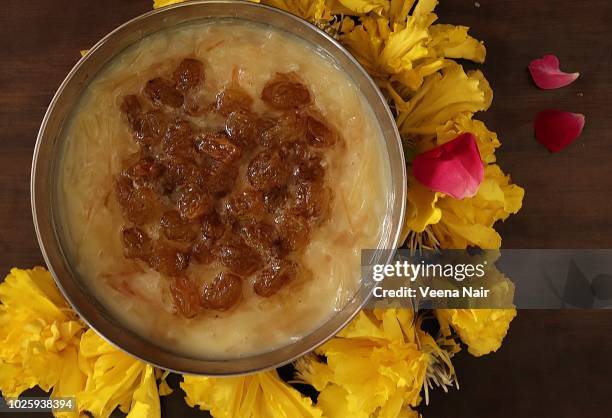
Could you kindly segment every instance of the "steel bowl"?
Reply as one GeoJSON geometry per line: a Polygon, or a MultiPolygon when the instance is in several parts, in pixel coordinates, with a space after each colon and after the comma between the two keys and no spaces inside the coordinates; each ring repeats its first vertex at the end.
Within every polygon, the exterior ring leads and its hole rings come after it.
{"type": "MultiPolygon", "coordinates": [[[[371,294],[371,286],[364,282],[360,290],[345,306],[321,326],[299,340],[281,348],[260,354],[229,359],[195,358],[182,355],[156,345],[123,326],[87,290],[77,271],[73,267],[62,244],[62,226],[59,221],[57,184],[61,168],[62,131],[80,97],[90,82],[106,64],[129,46],[158,31],[196,20],[231,18],[262,24],[290,33],[315,46],[318,52],[327,56],[340,69],[347,73],[369,103],[383,134],[391,174],[385,234],[381,247],[392,249],[397,247],[404,216],[407,179],[401,140],[393,117],[380,90],[359,63],[333,38],[313,25],[284,11],[250,2],[215,0],[182,3],[144,14],[122,25],[100,40],[73,68],[57,90],[43,119],[34,151],[31,179],[31,197],[33,216],[38,240],[47,265],[64,296],[84,321],[112,344],[138,358],[162,368],[183,373],[209,375],[229,375],[249,373],[283,365],[309,352],[336,334],[359,312],[371,294]]],[[[389,252],[380,251],[374,254],[375,263],[386,263],[389,252]]]]}

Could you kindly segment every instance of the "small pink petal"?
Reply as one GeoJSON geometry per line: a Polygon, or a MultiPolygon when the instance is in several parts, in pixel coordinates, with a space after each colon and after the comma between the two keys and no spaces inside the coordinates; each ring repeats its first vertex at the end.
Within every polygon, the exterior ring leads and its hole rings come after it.
{"type": "Polygon", "coordinates": [[[416,179],[430,189],[447,194],[457,199],[475,196],[484,176],[484,168],[482,163],[475,136],[471,133],[465,133],[450,141],[433,149],[415,156],[412,163],[413,173],[416,179]]]}
{"type": "Polygon", "coordinates": [[[566,73],[561,71],[559,67],[559,59],[554,55],[546,55],[541,58],[531,61],[528,67],[534,82],[540,89],[557,89],[568,85],[575,81],[580,75],[578,72],[574,73],[566,73]]]}
{"type": "Polygon", "coordinates": [[[555,110],[546,110],[539,113],[536,117],[534,122],[535,134],[537,141],[546,147],[549,151],[554,153],[560,151],[576,140],[581,134],[585,124],[585,116],[580,114],[555,110]]]}

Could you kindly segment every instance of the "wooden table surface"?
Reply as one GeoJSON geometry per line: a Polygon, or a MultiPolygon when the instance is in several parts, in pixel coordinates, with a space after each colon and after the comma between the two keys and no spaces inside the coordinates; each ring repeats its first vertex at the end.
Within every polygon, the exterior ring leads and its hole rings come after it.
{"type": "MultiPolygon", "coordinates": [[[[471,0],[442,0],[438,10],[440,21],[471,26],[473,35],[486,42],[489,56],[483,70],[496,93],[492,109],[481,117],[501,136],[503,146],[498,153],[500,164],[527,190],[523,210],[500,227],[506,248],[612,248],[612,3],[608,0],[575,1],[571,0],[479,0],[479,7],[471,0]],[[548,107],[584,113],[588,117],[583,137],[564,151],[553,156],[533,140],[532,123],[535,113],[548,107]],[[556,91],[539,91],[531,84],[525,67],[531,59],[547,53],[556,53],[567,71],[581,71],[581,77],[572,86],[556,91]]],[[[43,264],[32,224],[29,197],[29,177],[32,152],[39,124],[54,92],[79,57],[79,50],[88,48],[117,25],[150,9],[151,0],[4,0],[0,20],[0,272],[5,275],[12,266],[28,267],[43,264]]],[[[500,352],[477,360],[462,352],[455,361],[461,384],[461,391],[435,391],[429,405],[420,409],[428,417],[609,417],[612,413],[612,312],[578,311],[520,311],[500,352]]],[[[177,396],[164,401],[165,417],[206,416],[186,408],[177,396]]]]}

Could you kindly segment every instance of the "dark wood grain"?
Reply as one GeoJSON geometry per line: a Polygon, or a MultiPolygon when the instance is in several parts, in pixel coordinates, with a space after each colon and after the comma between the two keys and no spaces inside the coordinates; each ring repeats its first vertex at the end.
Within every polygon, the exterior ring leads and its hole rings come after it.
{"type": "MultiPolygon", "coordinates": [[[[523,212],[499,226],[507,248],[612,248],[612,2],[605,0],[578,1],[570,0],[479,0],[480,7],[467,0],[442,0],[439,10],[440,21],[470,26],[474,35],[485,41],[489,56],[483,68],[495,91],[494,106],[482,117],[504,142],[498,156],[502,167],[527,190],[523,212]],[[536,112],[550,107],[587,114],[587,126],[582,137],[562,153],[551,155],[534,141],[531,123],[536,112]],[[531,84],[525,67],[530,60],[547,53],[557,53],[565,69],[583,74],[574,85],[555,91],[539,91],[531,84]]],[[[29,175],[32,151],[40,121],[55,90],[79,57],[78,50],[87,48],[119,24],[150,9],[150,0],[106,0],[90,1],[68,0],[4,0],[0,21],[0,272],[6,273],[11,266],[31,266],[43,263],[35,238],[29,203],[29,175]]],[[[477,359],[463,353],[454,359],[462,389],[448,394],[435,390],[429,406],[419,409],[428,417],[596,417],[610,417],[612,409],[612,362],[612,313],[589,311],[522,311],[513,323],[508,338],[499,353],[477,359]]],[[[163,401],[164,417],[206,416],[184,406],[179,393],[163,401]]]]}

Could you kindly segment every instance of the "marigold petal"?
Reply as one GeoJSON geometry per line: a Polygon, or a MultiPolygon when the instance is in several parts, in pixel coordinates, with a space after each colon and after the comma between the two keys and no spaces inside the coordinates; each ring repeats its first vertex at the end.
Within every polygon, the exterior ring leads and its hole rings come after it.
{"type": "Polygon", "coordinates": [[[429,30],[430,38],[428,46],[434,49],[437,55],[442,57],[460,59],[466,59],[480,63],[484,62],[486,54],[486,50],[483,43],[468,35],[469,27],[444,24],[437,24],[431,26],[429,30]]]}
{"type": "Polygon", "coordinates": [[[426,79],[423,85],[409,101],[409,109],[400,113],[397,120],[401,134],[408,137],[416,135],[434,134],[438,127],[463,114],[471,115],[475,112],[485,110],[489,107],[491,98],[490,88],[480,72],[474,72],[466,73],[459,64],[450,63],[439,73],[435,73],[426,79]]]}
{"type": "Polygon", "coordinates": [[[361,311],[350,324],[345,327],[338,335],[339,337],[348,338],[360,338],[383,339],[385,338],[385,331],[379,327],[379,323],[369,316],[365,311],[361,311]]]}
{"type": "Polygon", "coordinates": [[[170,373],[169,371],[163,371],[157,368],[156,373],[156,377],[158,378],[159,382],[158,388],[159,396],[165,396],[169,395],[173,393],[173,389],[169,386],[166,380],[170,373]]]}
{"type": "Polygon", "coordinates": [[[428,36],[428,31],[423,27],[416,28],[408,27],[407,28],[395,31],[390,34],[380,55],[379,59],[389,73],[393,74],[399,72],[403,69],[410,69],[413,67],[412,62],[427,57],[429,51],[422,45],[428,36]]]}
{"type": "Polygon", "coordinates": [[[53,398],[72,397],[84,388],[85,384],[85,376],[82,374],[78,364],[78,353],[76,347],[71,347],[66,349],[63,355],[63,366],[57,383],[54,387],[51,397],[53,398]]]}
{"type": "Polygon", "coordinates": [[[464,343],[468,345],[468,351],[475,356],[481,356],[497,350],[501,345],[503,339],[507,333],[510,323],[516,315],[516,309],[444,309],[435,311],[436,316],[440,322],[445,327],[449,325],[455,329],[464,343]]]}
{"type": "Polygon", "coordinates": [[[408,15],[414,4],[415,0],[391,0],[389,10],[389,19],[391,24],[397,24],[406,22],[408,15]]]}
{"type": "MultiPolygon", "coordinates": [[[[416,66],[408,70],[403,69],[399,72],[391,77],[391,80],[399,82],[404,86],[413,91],[418,90],[422,85],[425,78],[437,72],[445,67],[448,62],[440,58],[433,59],[429,58],[420,61],[416,66]]],[[[397,111],[403,111],[404,109],[400,105],[397,111]]],[[[398,102],[397,98],[393,98],[397,106],[398,102]]]]}
{"type": "Polygon", "coordinates": [[[185,376],[181,386],[186,395],[185,399],[188,404],[193,407],[197,405],[200,409],[209,411],[214,418],[232,418],[236,417],[253,418],[320,418],[322,414],[320,409],[314,406],[309,398],[303,396],[280,379],[275,371],[270,371],[247,376],[220,378],[185,376]]]}
{"type": "MultiPolygon", "coordinates": [[[[79,357],[79,365],[82,371],[87,377],[85,388],[76,395],[80,410],[90,412],[96,417],[107,418],[118,406],[124,413],[128,413],[134,400],[139,405],[138,410],[140,414],[145,409],[149,412],[156,410],[159,399],[152,395],[151,378],[147,378],[150,366],[136,359],[112,346],[90,329],[85,332],[81,338],[79,357]],[[144,408],[145,403],[148,407],[144,408]]],[[[157,393],[157,386],[153,392],[157,393]]]]}
{"type": "Polygon", "coordinates": [[[438,0],[418,0],[414,8],[412,15],[414,17],[419,17],[431,15],[438,3],[438,0]]]}
{"type": "Polygon", "coordinates": [[[485,167],[484,179],[475,197],[459,200],[453,199],[449,197],[441,198],[436,205],[442,213],[441,221],[431,227],[442,248],[462,249],[468,246],[474,246],[485,249],[498,249],[501,245],[501,238],[494,228],[494,224],[499,220],[505,220],[510,214],[515,213],[520,209],[524,195],[524,190],[517,185],[511,184],[509,176],[505,175],[497,165],[492,164],[485,167]]]}
{"type": "Polygon", "coordinates": [[[426,187],[411,177],[409,180],[407,209],[406,214],[405,227],[402,236],[402,242],[407,238],[408,231],[423,232],[427,226],[438,223],[442,216],[441,210],[437,208],[436,204],[440,194],[426,187]]]}
{"type": "Polygon", "coordinates": [[[145,371],[141,376],[141,380],[138,387],[133,393],[131,409],[126,418],[160,418],[161,414],[159,395],[153,367],[147,364],[145,371]]]}

